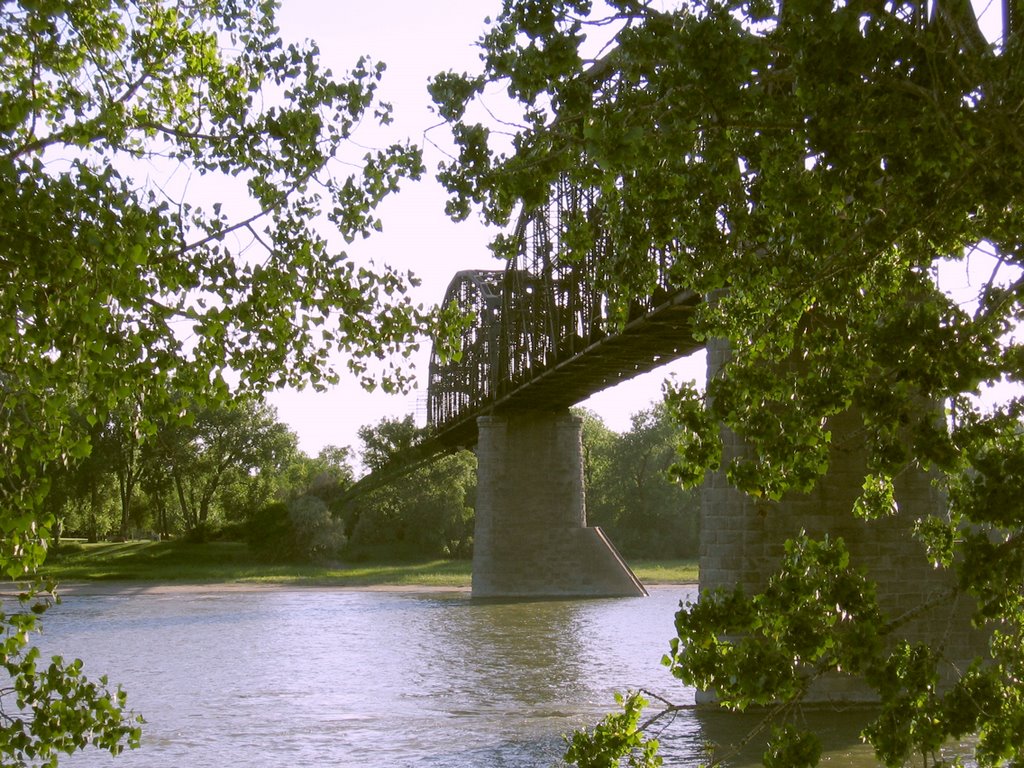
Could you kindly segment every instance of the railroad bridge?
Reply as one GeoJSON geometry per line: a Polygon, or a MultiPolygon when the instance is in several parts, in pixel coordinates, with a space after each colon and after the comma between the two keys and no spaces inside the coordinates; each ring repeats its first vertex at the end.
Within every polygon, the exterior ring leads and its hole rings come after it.
{"type": "Polygon", "coordinates": [[[693,312],[700,299],[693,291],[672,284],[671,254],[652,254],[644,283],[656,289],[634,296],[605,281],[601,268],[615,255],[600,237],[575,254],[559,238],[566,219],[590,216],[594,192],[561,184],[545,205],[521,217],[514,234],[518,254],[502,270],[457,272],[442,302],[456,305],[468,320],[451,355],[443,357],[435,347],[429,367],[428,416],[434,446],[477,446],[478,474],[472,593],[479,596],[553,595],[563,594],[640,595],[646,591],[602,532],[586,525],[580,422],[568,409],[590,395],[702,348],[691,333],[693,312]]]}
{"type": "MultiPolygon", "coordinates": [[[[651,270],[636,283],[656,287],[639,296],[606,281],[602,274],[617,257],[600,235],[581,248],[560,241],[567,216],[585,220],[592,215],[593,193],[565,186],[554,189],[547,204],[521,217],[515,235],[516,255],[503,270],[458,272],[443,301],[456,304],[467,320],[452,354],[443,358],[435,348],[429,368],[428,415],[433,437],[419,449],[421,460],[445,448],[475,446],[479,462],[472,592],[478,596],[643,595],[644,588],[601,531],[586,525],[580,423],[568,408],[596,392],[706,346],[710,378],[727,360],[729,350],[722,341],[697,342],[691,326],[700,297],[672,280],[673,253],[651,253],[641,268],[651,270]]],[[[701,493],[700,590],[740,585],[757,590],[778,563],[784,541],[803,529],[813,536],[843,536],[854,562],[876,580],[882,604],[898,615],[914,611],[947,588],[912,535],[915,519],[945,504],[926,473],[907,471],[897,481],[898,514],[868,524],[849,513],[867,475],[866,453],[856,412],[837,415],[826,425],[832,435],[830,469],[814,491],[766,504],[732,490],[722,470],[708,474],[701,493]]],[[[940,638],[952,657],[970,658],[969,606],[942,604],[916,617],[911,637],[940,638]]],[[[722,467],[751,447],[725,431],[722,467]]],[[[847,692],[830,682],[828,696],[858,697],[857,691],[847,692]]]]}

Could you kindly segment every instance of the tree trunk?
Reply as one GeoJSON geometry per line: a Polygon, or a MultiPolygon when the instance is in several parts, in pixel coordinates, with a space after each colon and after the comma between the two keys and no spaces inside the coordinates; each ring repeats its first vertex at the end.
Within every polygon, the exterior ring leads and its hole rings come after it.
{"type": "Polygon", "coordinates": [[[179,472],[173,471],[173,477],[176,491],[186,532],[194,531],[198,524],[194,510],[188,499],[187,499],[182,478],[179,472]]]}
{"type": "Polygon", "coordinates": [[[127,540],[129,536],[131,504],[137,477],[129,466],[123,465],[118,472],[119,491],[121,511],[119,533],[121,538],[127,540]]]}

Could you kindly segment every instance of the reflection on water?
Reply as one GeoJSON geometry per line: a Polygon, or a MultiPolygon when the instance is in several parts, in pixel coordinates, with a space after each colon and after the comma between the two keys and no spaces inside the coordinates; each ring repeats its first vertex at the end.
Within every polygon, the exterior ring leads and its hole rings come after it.
{"type": "MultiPolygon", "coordinates": [[[[299,590],[223,593],[68,597],[46,616],[43,651],[83,657],[92,676],[105,673],[128,689],[132,706],[147,718],[142,749],[119,758],[115,764],[151,768],[191,766],[395,765],[399,766],[547,766],[559,762],[563,733],[596,720],[613,705],[613,691],[643,686],[691,699],[659,664],[672,632],[672,616],[686,589],[657,589],[652,598],[578,601],[472,602],[464,593],[425,594],[299,590]]],[[[72,766],[110,765],[109,756],[87,751],[66,762],[72,766]]]]}
{"type": "MultiPolygon", "coordinates": [[[[642,686],[684,704],[694,698],[659,664],[673,630],[673,615],[680,601],[694,596],[685,588],[655,588],[649,598],[504,602],[472,601],[463,593],[424,594],[314,590],[69,597],[46,616],[42,651],[82,657],[91,676],[105,673],[128,689],[130,705],[147,718],[142,749],[115,760],[99,752],[79,753],[66,765],[162,768],[186,766],[408,766],[465,768],[480,766],[551,766],[559,763],[565,732],[595,722],[614,706],[613,692],[642,686]]],[[[662,735],[668,765],[696,766],[707,734],[734,741],[735,722],[680,715],[662,735]]],[[[838,744],[831,765],[872,765],[864,748],[838,744]]],[[[731,762],[737,766],[757,763],[756,754],[731,762]]]]}

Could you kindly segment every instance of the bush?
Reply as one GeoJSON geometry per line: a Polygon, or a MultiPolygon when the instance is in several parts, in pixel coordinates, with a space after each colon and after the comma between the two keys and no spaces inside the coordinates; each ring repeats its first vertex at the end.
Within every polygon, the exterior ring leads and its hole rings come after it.
{"type": "Polygon", "coordinates": [[[325,502],[317,496],[302,495],[287,506],[293,542],[301,559],[311,561],[320,561],[327,560],[337,555],[346,542],[342,522],[332,517],[325,502]]]}
{"type": "Polygon", "coordinates": [[[245,531],[245,539],[255,555],[269,562],[319,562],[335,557],[345,543],[342,523],[332,517],[326,505],[320,498],[310,495],[303,495],[288,503],[276,502],[264,506],[249,518],[245,531]]]}
{"type": "Polygon", "coordinates": [[[282,502],[275,502],[264,506],[250,515],[245,531],[245,540],[254,554],[258,557],[270,562],[295,560],[298,549],[287,505],[282,502]]]}

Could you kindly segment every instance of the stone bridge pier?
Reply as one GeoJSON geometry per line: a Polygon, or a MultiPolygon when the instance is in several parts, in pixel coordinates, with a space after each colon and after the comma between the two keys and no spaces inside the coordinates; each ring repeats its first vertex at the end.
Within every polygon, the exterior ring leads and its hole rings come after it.
{"type": "Polygon", "coordinates": [[[647,592],[600,529],[586,525],[581,434],[581,420],[564,409],[556,412],[538,411],[518,411],[498,416],[478,417],[478,477],[472,584],[473,597],[580,596],[639,596],[647,592]]]}
{"type": "MultiPolygon", "coordinates": [[[[842,537],[850,553],[851,567],[864,569],[878,585],[878,600],[890,619],[914,615],[900,630],[909,641],[923,641],[942,652],[948,661],[943,672],[947,681],[966,668],[967,660],[984,647],[985,638],[969,624],[972,607],[968,598],[948,599],[953,574],[934,568],[913,533],[916,520],[928,514],[942,514],[946,500],[925,472],[912,468],[896,480],[895,494],[899,511],[884,519],[865,521],[854,516],[851,511],[867,473],[866,453],[859,415],[849,411],[830,420],[828,427],[832,434],[829,471],[810,494],[790,494],[778,502],[762,502],[735,491],[727,482],[724,471],[710,472],[701,491],[700,592],[741,585],[749,592],[763,588],[768,576],[780,567],[785,541],[803,530],[813,537],[842,537]]],[[[812,692],[812,700],[870,700],[870,692],[844,677],[822,680],[812,692]]],[[[723,467],[751,448],[731,432],[724,431],[723,467]]],[[[708,342],[708,374],[711,378],[727,359],[729,351],[722,342],[708,342]]],[[[712,701],[706,694],[697,700],[712,701]]]]}

